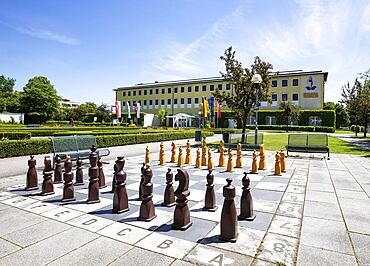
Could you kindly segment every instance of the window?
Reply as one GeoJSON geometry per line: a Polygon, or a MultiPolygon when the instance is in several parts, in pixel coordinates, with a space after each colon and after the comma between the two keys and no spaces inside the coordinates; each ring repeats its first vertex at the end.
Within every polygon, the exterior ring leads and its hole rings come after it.
{"type": "Polygon", "coordinates": [[[202,91],[206,91],[206,85],[202,85],[202,91]]]}
{"type": "Polygon", "coordinates": [[[170,105],[171,103],[171,99],[167,99],[167,104],[170,105]]]}
{"type": "Polygon", "coordinates": [[[275,125],[276,123],[276,117],[274,116],[266,116],[265,119],[265,124],[268,125],[275,125]]]}
{"type": "Polygon", "coordinates": [[[161,101],[161,105],[164,105],[165,104],[165,100],[163,98],[161,101]]]}
{"type": "Polygon", "coordinates": [[[272,87],[277,87],[277,80],[272,80],[272,87]]]}
{"type": "Polygon", "coordinates": [[[165,93],[165,89],[163,87],[161,91],[164,96],[165,93]]]}
{"type": "Polygon", "coordinates": [[[297,93],[293,93],[292,98],[293,101],[298,101],[299,99],[299,94],[297,93]]]}
{"type": "Polygon", "coordinates": [[[144,95],[147,95],[147,90],[144,90],[144,95]]]}
{"type": "Polygon", "coordinates": [[[136,96],[136,91],[133,91],[133,96],[136,96]]]}
{"type": "Polygon", "coordinates": [[[288,101],[288,95],[285,93],[283,93],[282,96],[282,101],[288,101]]]}
{"type": "Polygon", "coordinates": [[[151,95],[153,94],[153,90],[151,88],[149,91],[150,96],[151,95]]]}
{"type": "Polygon", "coordinates": [[[221,90],[222,90],[222,84],[218,84],[218,89],[221,90]]]}
{"type": "Polygon", "coordinates": [[[141,97],[142,92],[140,89],[138,92],[139,97],[140,95],[141,97]]]}
{"type": "Polygon", "coordinates": [[[298,86],[298,79],[293,79],[292,84],[294,86],[298,86]]]}
{"type": "Polygon", "coordinates": [[[126,102],[123,101],[122,104],[122,106],[126,106],[126,102]]]}
{"type": "Polygon", "coordinates": [[[147,104],[147,100],[144,100],[143,103],[144,106],[148,105],[147,104]]]}
{"type": "Polygon", "coordinates": [[[168,92],[170,95],[171,91],[171,88],[168,88],[168,92]]]}
{"type": "Polygon", "coordinates": [[[188,92],[191,92],[191,86],[188,86],[188,92]]]}
{"type": "Polygon", "coordinates": [[[153,102],[152,100],[149,100],[149,105],[151,106],[153,102]]]}
{"type": "Polygon", "coordinates": [[[194,91],[197,92],[199,91],[199,86],[195,86],[195,87],[194,91]]]}
{"type": "Polygon", "coordinates": [[[128,96],[131,96],[131,92],[129,90],[128,92],[128,96]]]}
{"type": "Polygon", "coordinates": [[[181,98],[180,103],[183,104],[184,104],[184,98],[181,98]]]}
{"type": "Polygon", "coordinates": [[[230,86],[231,87],[229,83],[227,84],[226,85],[226,90],[230,90],[230,86]]]}
{"type": "Polygon", "coordinates": [[[247,116],[247,125],[255,125],[256,121],[254,116],[247,116]]]}
{"type": "Polygon", "coordinates": [[[277,94],[275,93],[273,94],[272,95],[272,101],[277,101],[277,94]]]}
{"type": "Polygon", "coordinates": [[[155,92],[157,96],[159,93],[159,89],[156,89],[155,92]]]}
{"type": "Polygon", "coordinates": [[[191,104],[192,100],[192,98],[187,98],[187,104],[191,104]]]}
{"type": "Polygon", "coordinates": [[[214,91],[214,85],[212,83],[210,86],[210,91],[214,91]]]}
{"type": "Polygon", "coordinates": [[[155,101],[155,105],[158,105],[159,101],[157,98],[155,101]]]}
{"type": "Polygon", "coordinates": [[[195,104],[199,104],[199,98],[194,98],[194,102],[195,104]]]}
{"type": "Polygon", "coordinates": [[[286,80],[282,80],[282,87],[287,87],[288,85],[288,80],[284,79],[286,80]]]}
{"type": "Polygon", "coordinates": [[[181,93],[184,93],[184,89],[185,91],[184,87],[181,87],[181,93]]]}
{"type": "Polygon", "coordinates": [[[321,117],[315,116],[310,116],[309,119],[309,126],[321,126],[322,124],[322,122],[321,117]]]}
{"type": "Polygon", "coordinates": [[[141,107],[141,101],[138,101],[138,103],[141,107]]]}
{"type": "Polygon", "coordinates": [[[174,93],[178,93],[178,88],[176,86],[174,89],[174,93]]]}
{"type": "Polygon", "coordinates": [[[122,95],[124,98],[126,96],[126,92],[123,92],[122,95]]]}
{"type": "Polygon", "coordinates": [[[178,103],[178,99],[174,99],[174,104],[177,104],[178,103]]]}

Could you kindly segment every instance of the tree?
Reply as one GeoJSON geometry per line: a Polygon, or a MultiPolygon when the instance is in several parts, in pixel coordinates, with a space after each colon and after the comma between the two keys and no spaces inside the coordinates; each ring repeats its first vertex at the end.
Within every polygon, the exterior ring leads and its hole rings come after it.
{"type": "Polygon", "coordinates": [[[247,118],[251,111],[251,110],[255,103],[256,91],[251,80],[254,74],[260,74],[262,78],[262,82],[258,88],[258,100],[268,100],[269,98],[268,90],[270,82],[269,71],[273,69],[272,64],[263,61],[257,56],[255,57],[254,62],[251,66],[251,68],[243,68],[242,64],[235,58],[235,51],[233,51],[232,47],[229,47],[220,58],[225,64],[226,73],[220,72],[223,78],[232,84],[232,92],[227,92],[223,91],[221,92],[217,89],[214,94],[215,98],[223,102],[236,113],[236,118],[241,120],[242,124],[242,142],[245,143],[245,135],[247,118]]]}
{"type": "Polygon", "coordinates": [[[167,114],[165,109],[159,109],[156,116],[157,116],[158,120],[160,121],[161,125],[164,125],[164,121],[166,120],[166,114],[167,114]]]}
{"type": "Polygon", "coordinates": [[[325,103],[324,104],[324,110],[335,110],[336,116],[336,128],[341,128],[349,125],[350,121],[349,113],[348,112],[344,105],[340,103],[327,102],[325,103]]]}
{"type": "Polygon", "coordinates": [[[29,122],[42,123],[46,121],[52,117],[55,112],[57,112],[60,107],[59,102],[60,98],[57,93],[53,86],[47,78],[42,76],[37,76],[30,79],[23,89],[23,93],[22,104],[24,109],[27,114],[29,122]]]}
{"type": "Polygon", "coordinates": [[[104,122],[113,120],[111,118],[112,112],[110,111],[110,107],[106,104],[103,103],[97,107],[96,110],[96,116],[98,120],[99,121],[104,122]]]}
{"type": "Polygon", "coordinates": [[[290,122],[293,121],[298,121],[300,116],[300,112],[298,108],[297,108],[292,104],[288,101],[282,101],[280,107],[282,110],[282,114],[285,119],[286,119],[287,127],[286,131],[288,132],[290,122]]]}
{"type": "Polygon", "coordinates": [[[96,111],[97,107],[95,103],[89,102],[87,102],[80,105],[79,106],[76,111],[76,116],[78,117],[74,117],[81,121],[86,122],[92,122],[94,117],[96,116],[96,111]]]}
{"type": "Polygon", "coordinates": [[[8,78],[2,75],[0,77],[0,112],[10,112],[14,113],[18,112],[22,112],[21,107],[21,100],[22,96],[19,92],[15,91],[14,92],[15,79],[8,78]]]}

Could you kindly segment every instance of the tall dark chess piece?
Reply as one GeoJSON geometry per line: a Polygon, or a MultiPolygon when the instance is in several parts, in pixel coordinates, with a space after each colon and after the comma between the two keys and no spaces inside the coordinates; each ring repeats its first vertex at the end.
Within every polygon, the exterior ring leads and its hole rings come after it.
{"type": "Polygon", "coordinates": [[[209,172],[207,176],[207,181],[205,199],[205,205],[203,208],[203,210],[213,212],[217,210],[216,202],[216,198],[214,188],[214,183],[213,185],[214,180],[214,176],[212,172],[214,170],[209,170],[209,172]]]}
{"type": "Polygon", "coordinates": [[[41,195],[43,196],[50,195],[55,193],[54,190],[52,178],[53,169],[52,171],[51,159],[50,156],[45,156],[44,161],[43,180],[42,186],[42,190],[41,195]]]}
{"type": "Polygon", "coordinates": [[[179,185],[174,193],[177,198],[176,201],[176,205],[174,213],[174,221],[172,225],[173,229],[185,230],[189,228],[192,224],[190,220],[190,214],[189,209],[187,204],[188,202],[187,198],[190,194],[189,188],[189,175],[186,170],[178,169],[178,173],[175,176],[175,181],[179,181],[179,185]]]}
{"type": "Polygon", "coordinates": [[[116,173],[117,173],[123,169],[125,164],[125,161],[123,156],[119,156],[115,162],[114,169],[113,179],[112,184],[112,188],[111,192],[113,193],[115,192],[116,178],[116,173]]]}
{"type": "Polygon", "coordinates": [[[56,162],[54,172],[54,184],[57,184],[62,183],[62,175],[63,177],[62,166],[61,159],[59,155],[56,155],[55,160],[56,162]]]}
{"type": "Polygon", "coordinates": [[[121,213],[125,212],[129,210],[128,203],[128,197],[126,187],[126,183],[125,183],[127,176],[125,172],[122,169],[115,174],[116,180],[115,190],[113,198],[113,207],[112,212],[115,213],[121,213]]]}
{"type": "Polygon", "coordinates": [[[83,173],[82,160],[80,159],[78,159],[76,163],[77,164],[76,173],[76,182],[73,184],[76,186],[83,185],[84,183],[83,177],[83,173]]]}
{"type": "Polygon", "coordinates": [[[97,162],[99,170],[99,189],[101,189],[107,187],[105,180],[105,175],[103,169],[103,163],[101,158],[99,158],[98,162],[97,162]]]}
{"type": "Polygon", "coordinates": [[[220,239],[224,241],[231,242],[236,242],[238,236],[237,219],[237,214],[234,199],[236,195],[235,188],[231,183],[233,179],[227,178],[227,185],[223,187],[223,195],[225,199],[223,205],[221,216],[221,232],[220,239]]]}
{"type": "Polygon", "coordinates": [[[256,216],[253,210],[253,201],[252,196],[250,190],[250,180],[246,173],[244,173],[244,177],[242,179],[242,186],[243,184],[242,191],[243,189],[242,195],[240,201],[240,215],[237,217],[241,220],[253,221],[254,220],[256,216]]]}
{"type": "Polygon", "coordinates": [[[89,158],[90,163],[89,174],[90,180],[89,178],[88,193],[88,198],[87,203],[89,204],[98,203],[100,202],[99,195],[99,169],[97,165],[98,156],[97,155],[95,146],[92,146],[91,151],[89,158]]]}
{"type": "Polygon", "coordinates": [[[143,175],[144,177],[144,181],[142,185],[142,190],[143,196],[140,208],[140,213],[138,219],[138,220],[142,221],[146,221],[148,222],[152,220],[156,217],[154,205],[152,199],[153,185],[151,181],[153,175],[152,170],[151,171],[149,164],[145,169],[143,175]]]}
{"type": "Polygon", "coordinates": [[[37,190],[38,188],[38,181],[36,167],[36,160],[35,160],[33,155],[31,155],[29,160],[28,161],[28,165],[29,167],[26,178],[26,190],[28,191],[33,190],[37,190]]]}
{"type": "Polygon", "coordinates": [[[72,160],[71,162],[69,155],[64,163],[64,165],[65,171],[63,175],[64,182],[63,193],[63,197],[62,201],[65,202],[72,201],[76,200],[74,194],[73,178],[72,165],[72,160]]]}
{"type": "Polygon", "coordinates": [[[166,186],[164,196],[164,202],[160,205],[167,207],[171,207],[175,205],[175,199],[173,185],[173,173],[172,173],[170,168],[168,168],[168,172],[166,174],[166,186]]]}
{"type": "Polygon", "coordinates": [[[142,184],[143,186],[144,180],[144,173],[146,168],[146,164],[144,163],[142,163],[141,172],[141,179],[139,185],[139,196],[138,198],[140,201],[143,197],[142,184]]]}

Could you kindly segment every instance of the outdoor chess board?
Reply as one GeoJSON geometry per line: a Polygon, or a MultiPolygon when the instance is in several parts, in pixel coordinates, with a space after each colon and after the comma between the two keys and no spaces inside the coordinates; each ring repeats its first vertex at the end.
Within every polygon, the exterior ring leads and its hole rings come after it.
{"type": "MultiPolygon", "coordinates": [[[[214,212],[203,211],[206,186],[206,176],[208,171],[204,165],[200,170],[191,165],[183,167],[190,175],[188,204],[193,225],[185,231],[172,230],[171,226],[175,207],[165,207],[161,206],[166,185],[166,172],[169,167],[176,175],[177,164],[168,163],[164,166],[158,166],[158,154],[151,154],[151,165],[153,172],[153,200],[157,217],[149,222],[137,220],[141,202],[138,198],[140,179],[140,168],[145,156],[126,158],[124,170],[127,175],[126,186],[129,198],[129,211],[119,214],[112,214],[113,194],[111,188],[114,160],[104,165],[107,187],[100,190],[100,203],[87,204],[88,184],[87,168],[84,169],[84,185],[75,187],[76,201],[66,203],[62,202],[63,184],[54,184],[55,195],[40,196],[41,186],[39,191],[25,191],[24,186],[10,187],[7,192],[0,193],[0,202],[106,236],[126,243],[175,258],[199,264],[229,265],[236,264],[247,265],[251,262],[255,265],[262,261],[291,265],[295,264],[302,219],[302,214],[308,171],[308,160],[286,159],[287,172],[278,177],[273,175],[274,161],[273,153],[266,153],[267,170],[248,175],[251,181],[253,203],[256,216],[255,221],[238,221],[238,238],[236,243],[223,242],[219,239],[221,211],[224,199],[222,193],[227,178],[233,178],[232,184],[236,187],[236,196],[235,200],[238,213],[241,193],[241,181],[244,172],[249,172],[252,160],[251,152],[243,153],[243,168],[235,168],[233,173],[225,172],[226,168],[214,167],[214,182],[218,209],[214,212]]],[[[214,152],[213,157],[216,166],[218,163],[218,153],[214,152]]],[[[42,173],[38,172],[38,180],[42,182],[42,173]]],[[[192,158],[194,164],[195,152],[193,148],[192,158]]],[[[174,180],[174,189],[178,185],[174,180]]],[[[170,156],[167,150],[166,159],[170,156]]]]}

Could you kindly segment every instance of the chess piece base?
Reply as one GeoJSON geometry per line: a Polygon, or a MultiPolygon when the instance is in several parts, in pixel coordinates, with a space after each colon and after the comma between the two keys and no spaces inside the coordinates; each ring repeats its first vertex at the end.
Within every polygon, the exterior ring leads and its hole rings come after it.
{"type": "Polygon", "coordinates": [[[203,207],[202,210],[204,211],[215,212],[218,208],[218,206],[214,207],[216,208],[209,208],[203,207]]]}
{"type": "Polygon", "coordinates": [[[258,172],[254,172],[250,171],[249,174],[258,174],[258,172]]]}
{"type": "Polygon", "coordinates": [[[127,209],[119,210],[120,211],[113,209],[112,208],[112,213],[118,214],[123,213],[130,210],[128,209],[130,208],[125,208],[127,209]]]}
{"type": "Polygon", "coordinates": [[[85,203],[89,204],[100,203],[100,199],[96,199],[98,200],[87,200],[87,202],[85,203]]]}
{"type": "Polygon", "coordinates": [[[239,220],[253,221],[254,220],[256,216],[254,213],[253,216],[249,217],[243,217],[240,215],[238,216],[238,220],[239,220]]]}
{"type": "Polygon", "coordinates": [[[166,204],[163,202],[162,201],[161,206],[168,207],[172,207],[176,205],[176,202],[170,203],[171,204],[166,204]]]}
{"type": "Polygon", "coordinates": [[[39,188],[37,187],[29,187],[31,188],[27,188],[24,190],[29,191],[36,190],[39,188]]]}
{"type": "Polygon", "coordinates": [[[59,184],[63,183],[63,181],[54,181],[53,184],[59,184]]]}
{"type": "Polygon", "coordinates": [[[266,170],[268,168],[258,168],[258,170],[266,170]]]}
{"type": "Polygon", "coordinates": [[[53,190],[52,192],[40,193],[41,196],[45,196],[55,194],[55,193],[53,190]]]}
{"type": "Polygon", "coordinates": [[[74,201],[77,199],[75,198],[71,198],[69,199],[62,199],[62,202],[67,202],[74,201]]]}
{"type": "Polygon", "coordinates": [[[153,220],[153,219],[157,217],[157,215],[155,215],[149,218],[147,218],[137,217],[137,220],[142,221],[149,222],[153,220]]]}
{"type": "Polygon", "coordinates": [[[100,189],[107,187],[107,185],[102,185],[104,186],[99,186],[99,190],[100,189]]]}
{"type": "Polygon", "coordinates": [[[192,226],[192,222],[189,222],[189,223],[183,226],[179,227],[174,224],[171,225],[172,229],[177,230],[185,231],[186,230],[191,226],[192,226]]]}
{"type": "Polygon", "coordinates": [[[77,183],[77,182],[72,185],[77,186],[85,185],[84,184],[84,182],[80,183],[77,183]]]}
{"type": "Polygon", "coordinates": [[[236,238],[229,239],[225,238],[224,238],[220,236],[219,235],[219,239],[225,242],[230,242],[235,243],[237,240],[238,235],[236,238]]]}

